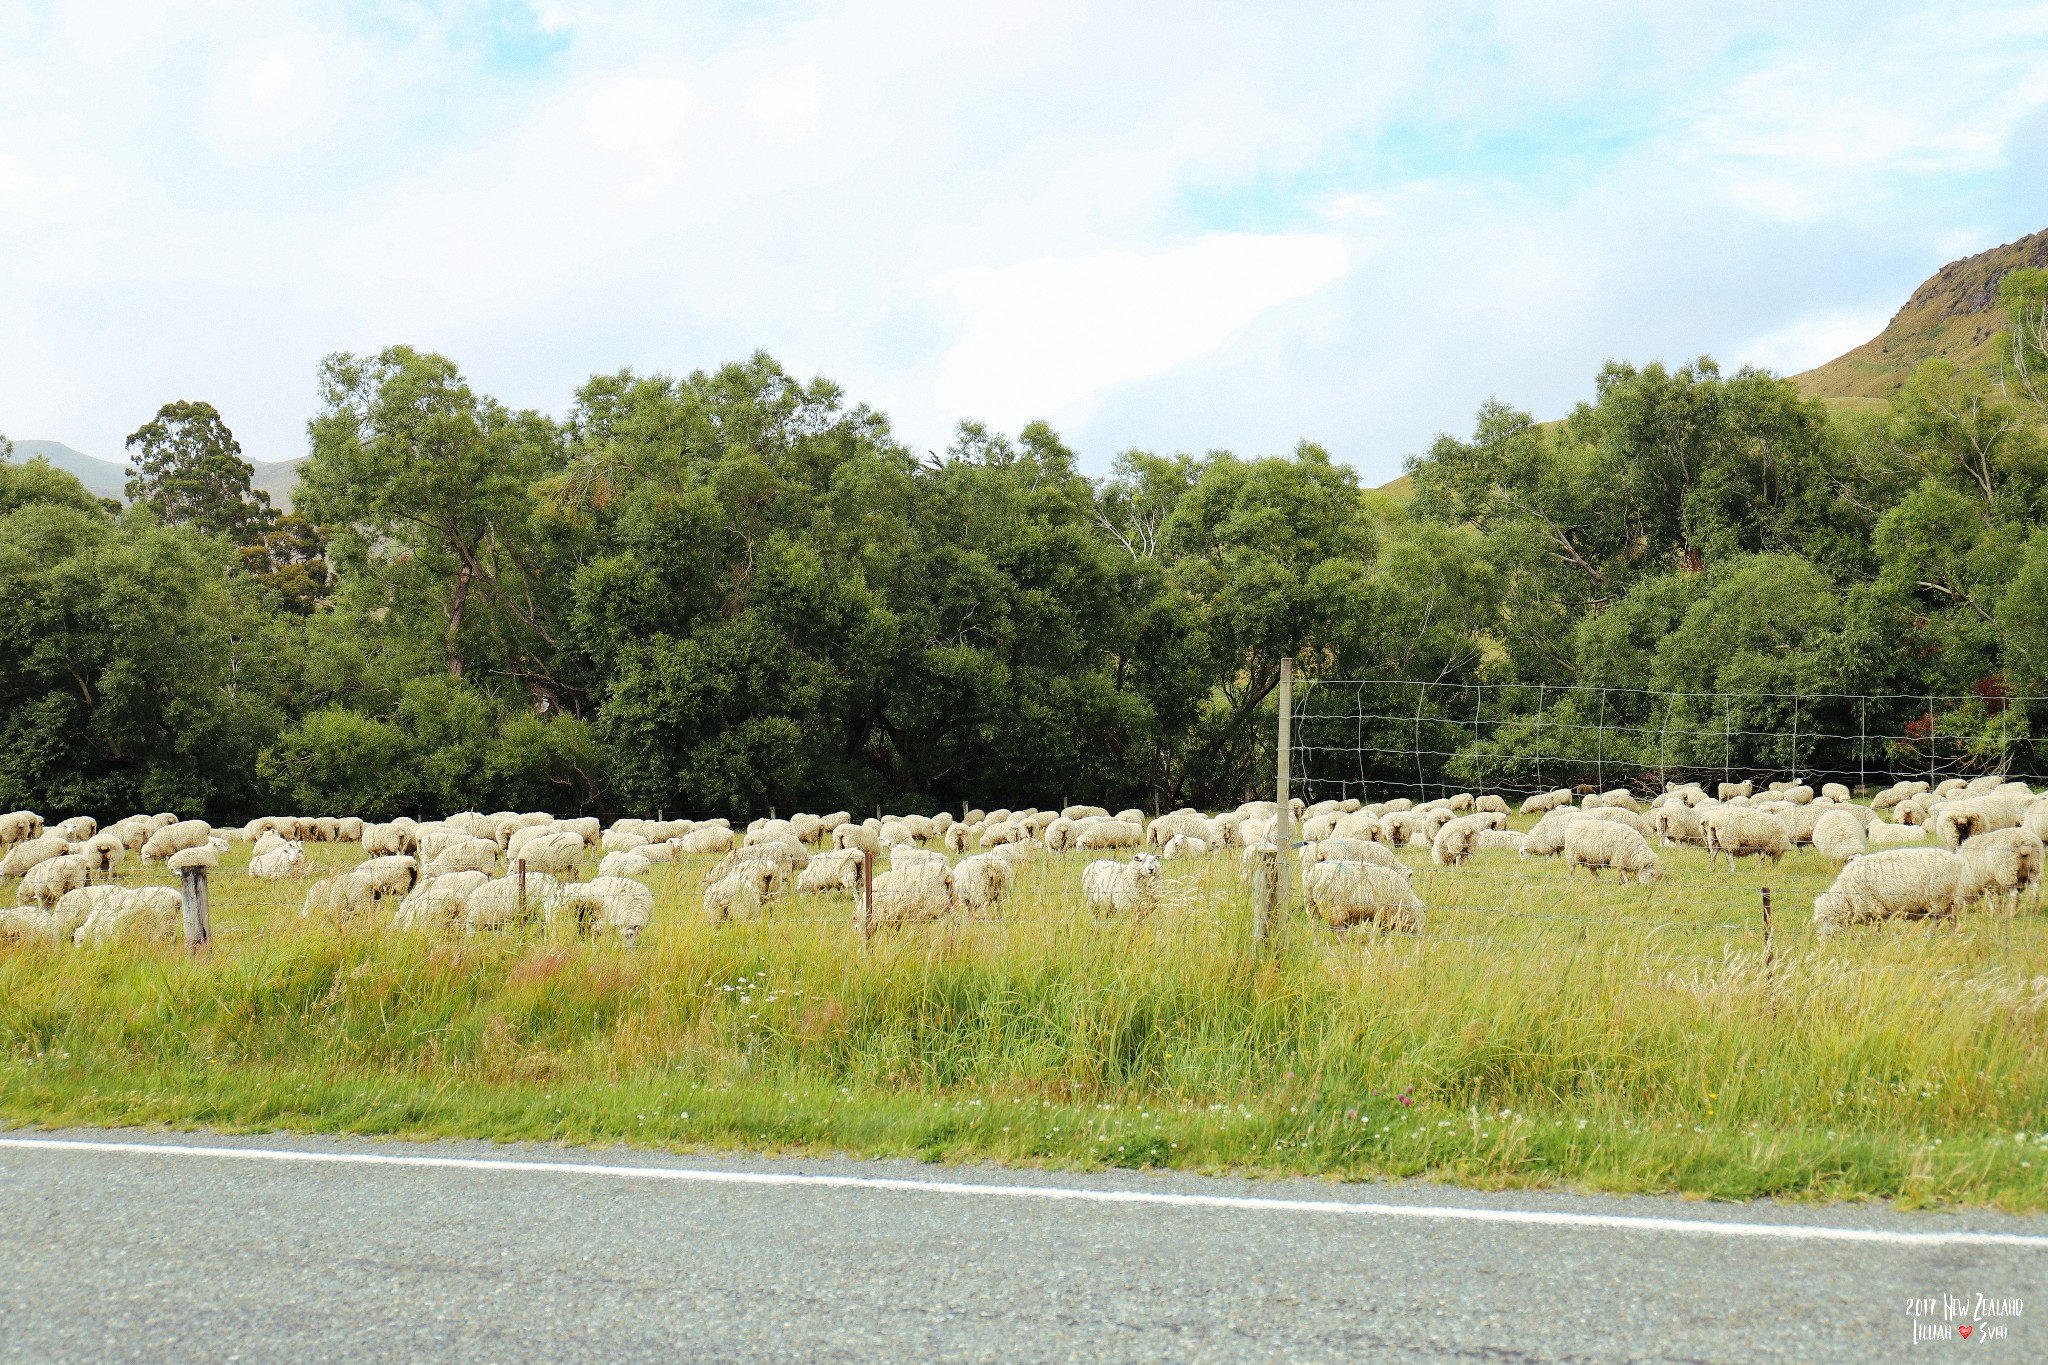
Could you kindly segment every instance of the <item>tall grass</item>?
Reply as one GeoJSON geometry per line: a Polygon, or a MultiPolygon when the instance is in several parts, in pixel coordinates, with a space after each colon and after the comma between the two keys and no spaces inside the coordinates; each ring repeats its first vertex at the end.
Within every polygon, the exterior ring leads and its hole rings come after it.
{"type": "MultiPolygon", "coordinates": [[[[709,927],[696,912],[697,865],[657,871],[658,917],[639,951],[536,933],[443,938],[300,918],[303,883],[258,883],[240,873],[242,850],[214,878],[215,943],[196,959],[175,948],[0,948],[0,1116],[19,1123],[154,1123],[872,1152],[1049,1163],[1444,1177],[1495,1186],[1566,1181],[1599,1188],[2048,1207],[2048,923],[1976,913],[1957,926],[1906,924],[1817,943],[1806,919],[1829,868],[1804,850],[1781,869],[1710,873],[1698,852],[1666,850],[1669,881],[1649,889],[1567,878],[1558,862],[1490,852],[1456,871],[1415,864],[1431,921],[1423,936],[1335,934],[1294,917],[1277,952],[1252,959],[1248,902],[1232,858],[1174,865],[1164,907],[1143,923],[1095,920],[1080,904],[1080,856],[1030,865],[1000,921],[889,930],[863,945],[844,898],[791,897],[758,922],[709,927]],[[1766,956],[1758,907],[1760,883],[1773,885],[1777,928],[1766,956]]],[[[347,862],[353,849],[315,847],[325,862],[347,862]]]]}

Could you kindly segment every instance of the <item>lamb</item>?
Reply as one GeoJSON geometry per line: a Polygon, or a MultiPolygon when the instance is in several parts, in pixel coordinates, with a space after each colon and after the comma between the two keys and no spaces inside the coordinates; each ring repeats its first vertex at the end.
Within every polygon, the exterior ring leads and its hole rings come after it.
{"type": "Polygon", "coordinates": [[[8,850],[4,858],[0,858],[0,877],[21,877],[41,861],[69,855],[70,847],[67,841],[54,835],[33,837],[13,844],[8,850]]]}
{"type": "Polygon", "coordinates": [[[580,870],[586,846],[580,833],[567,830],[550,830],[524,840],[518,847],[516,861],[524,860],[529,873],[539,872],[572,876],[580,870]]]}
{"type": "Polygon", "coordinates": [[[1559,788],[1546,792],[1534,794],[1525,799],[1520,808],[1522,815],[1541,815],[1555,809],[1570,805],[1573,793],[1567,788],[1559,788]]]}
{"type": "Polygon", "coordinates": [[[126,939],[176,943],[182,939],[183,923],[182,898],[177,890],[165,887],[125,888],[99,888],[104,894],[96,898],[85,920],[73,932],[73,942],[81,947],[95,947],[126,939]]]}
{"type": "Polygon", "coordinates": [[[303,842],[294,840],[282,843],[278,848],[252,856],[247,869],[250,875],[264,879],[279,879],[302,875],[308,870],[309,864],[305,855],[303,842]]]}
{"type": "Polygon", "coordinates": [[[1478,813],[1454,818],[1444,823],[1437,831],[1431,847],[1431,862],[1438,866],[1456,866],[1468,860],[1477,847],[1477,835],[1494,827],[1487,823],[1490,813],[1478,813]]]}
{"type": "Polygon", "coordinates": [[[1853,859],[1840,871],[1831,886],[1814,898],[1814,921],[1819,937],[1829,937],[1846,927],[1890,918],[1935,917],[1956,918],[1970,894],[1972,882],[1968,865],[1960,855],[1939,848],[1905,848],[1872,853],[1853,859]]]}
{"type": "MultiPolygon", "coordinates": [[[[473,933],[502,929],[516,924],[520,917],[520,879],[516,874],[488,880],[469,891],[463,902],[462,921],[466,932],[473,933]]],[[[549,874],[529,872],[524,879],[526,918],[552,922],[555,910],[563,894],[562,884],[549,874]]]]}
{"type": "Polygon", "coordinates": [[[863,937],[870,937],[881,925],[936,921],[950,917],[957,907],[951,870],[941,865],[918,863],[888,871],[874,877],[872,895],[855,893],[854,924],[863,937]]]}
{"type": "Polygon", "coordinates": [[[1209,851],[1208,842],[1197,836],[1181,833],[1170,838],[1162,850],[1161,855],[1164,859],[1171,860],[1204,857],[1209,851]]]}
{"type": "Polygon", "coordinates": [[[1140,825],[1116,819],[1102,819],[1093,822],[1080,829],[1075,836],[1074,846],[1081,850],[1136,849],[1143,843],[1143,831],[1140,825]]]}
{"type": "Polygon", "coordinates": [[[600,862],[598,872],[599,877],[613,877],[636,878],[648,874],[655,865],[649,859],[631,851],[606,853],[600,862]]]}
{"type": "Polygon", "coordinates": [[[1624,881],[1634,880],[1643,884],[1655,883],[1662,875],[1661,865],[1642,834],[1627,826],[1605,820],[1583,819],[1570,824],[1565,830],[1563,851],[1567,872],[1583,866],[1596,878],[1601,867],[1612,868],[1621,873],[1624,881]]]}
{"type": "Polygon", "coordinates": [[[162,827],[148,837],[139,850],[144,861],[161,861],[182,850],[204,844],[212,835],[211,826],[200,820],[186,820],[162,827]]]}
{"type": "Polygon", "coordinates": [[[1142,918],[1155,908],[1162,870],[1159,858],[1154,854],[1138,853],[1128,863],[1106,860],[1093,861],[1083,870],[1082,889],[1089,908],[1097,914],[1126,914],[1142,918]]]}
{"type": "Polygon", "coordinates": [[[1425,922],[1425,908],[1407,879],[1394,870],[1371,863],[1344,861],[1324,861],[1313,864],[1304,875],[1304,898],[1309,911],[1337,930],[1369,922],[1377,928],[1421,933],[1425,922]]]}
{"type": "Polygon", "coordinates": [[[555,908],[556,913],[574,915],[579,933],[600,938],[606,930],[614,931],[623,947],[636,948],[640,935],[651,920],[654,893],[644,885],[626,878],[600,876],[586,883],[566,888],[555,908]]]}
{"type": "Polygon", "coordinates": [[[961,908],[970,918],[989,919],[997,917],[1011,885],[1013,870],[1009,862],[992,854],[981,854],[964,859],[952,869],[954,891],[961,908]]]}
{"type": "Polygon", "coordinates": [[[1828,859],[1838,869],[1852,859],[1865,853],[1868,847],[1862,821],[1845,810],[1831,809],[1823,812],[1814,823],[1810,841],[1815,851],[1828,859]]]}
{"type": "Polygon", "coordinates": [[[21,904],[34,904],[47,909],[54,908],[62,896],[88,885],[90,866],[85,858],[67,854],[41,861],[29,869],[22,879],[18,893],[21,904]]]}
{"type": "Polygon", "coordinates": [[[1745,807],[1722,806],[1710,809],[1704,818],[1710,869],[1717,857],[1726,856],[1732,873],[1735,858],[1751,856],[1767,858],[1774,864],[1782,860],[1790,848],[1790,837],[1783,822],[1770,813],[1745,807]]]}
{"type": "Polygon", "coordinates": [[[394,929],[438,929],[450,927],[463,913],[467,896],[490,879],[485,872],[469,870],[447,873],[424,880],[402,899],[390,925],[394,929]]]}
{"type": "Polygon", "coordinates": [[[1565,832],[1570,826],[1591,817],[1585,812],[1569,806],[1563,806],[1547,811],[1527,834],[1521,851],[1523,856],[1557,856],[1563,852],[1565,832]]]}
{"type": "Polygon", "coordinates": [[[861,878],[865,852],[859,849],[836,849],[813,855],[797,877],[796,890],[802,894],[856,889],[861,878]]]}
{"type": "Polygon", "coordinates": [[[2038,909],[2043,873],[2043,842],[2025,829],[2007,828],[1974,835],[1963,842],[1958,851],[1967,866],[1970,880],[1968,899],[1989,899],[2003,903],[2007,914],[2016,914],[2023,894],[2031,887],[2038,909]]]}

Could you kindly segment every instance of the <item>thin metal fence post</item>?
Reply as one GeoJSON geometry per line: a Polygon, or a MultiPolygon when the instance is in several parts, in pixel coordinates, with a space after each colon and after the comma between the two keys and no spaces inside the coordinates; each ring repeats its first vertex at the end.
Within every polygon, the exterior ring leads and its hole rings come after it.
{"type": "Polygon", "coordinates": [[[1289,902],[1288,874],[1291,861],[1289,853],[1292,840],[1290,763],[1292,739],[1293,661],[1291,656],[1280,659],[1276,772],[1276,807],[1272,841],[1279,850],[1273,882],[1274,911],[1269,923],[1255,927],[1255,939],[1264,942],[1276,936],[1289,902]]]}
{"type": "Polygon", "coordinates": [[[1607,690],[1603,687],[1600,691],[1600,705],[1597,735],[1596,762],[1596,784],[1600,789],[1605,790],[1604,773],[1605,717],[1607,699],[1607,690]]]}

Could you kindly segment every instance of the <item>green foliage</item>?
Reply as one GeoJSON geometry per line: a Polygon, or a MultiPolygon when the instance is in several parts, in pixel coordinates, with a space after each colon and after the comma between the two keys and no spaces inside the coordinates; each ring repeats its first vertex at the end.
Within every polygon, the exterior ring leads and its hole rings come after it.
{"type": "Polygon", "coordinates": [[[269,527],[275,516],[266,493],[252,489],[253,466],[241,457],[241,447],[215,408],[206,402],[181,401],[164,404],[153,418],[125,440],[135,467],[124,491],[131,501],[149,506],[166,525],[185,525],[244,544],[255,543],[269,527]]]}

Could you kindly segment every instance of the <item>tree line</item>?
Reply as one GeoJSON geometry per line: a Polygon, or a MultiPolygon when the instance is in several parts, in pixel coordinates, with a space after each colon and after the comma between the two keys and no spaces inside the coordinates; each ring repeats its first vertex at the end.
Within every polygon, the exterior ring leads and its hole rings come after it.
{"type": "MultiPolygon", "coordinates": [[[[1649,729],[1657,694],[1740,694],[1751,733],[1802,694],[1893,693],[1966,699],[1877,717],[1883,743],[1902,760],[1939,737],[1983,767],[2010,761],[2035,720],[2011,698],[2048,692],[2048,271],[2007,277],[2008,343],[1982,371],[1929,362],[1875,410],[1836,412],[1767,372],[1608,364],[1590,400],[1558,423],[1489,402],[1468,439],[1445,436],[1411,462],[1412,498],[1372,491],[1318,445],[1268,457],[1127,452],[1097,481],[1043,422],[1010,436],[964,422],[946,452],[920,456],[827,380],[799,381],[766,355],[680,378],[622,373],[592,377],[559,420],[478,394],[448,358],[403,347],[325,361],[293,511],[271,508],[222,415],[203,402],[169,403],[132,436],[127,504],[104,502],[43,461],[0,465],[0,805],[105,813],[158,808],[225,819],[269,809],[434,814],[464,807],[710,813],[975,803],[1228,804],[1262,788],[1271,764],[1278,660],[1294,654],[1304,676],[1436,682],[1431,717],[1460,715],[1457,689],[1486,689],[1490,726],[1426,757],[1424,777],[1507,781],[1564,772],[1576,686],[1612,689],[1617,725],[1649,729]]],[[[1363,774],[1389,785],[1416,780],[1413,755],[1363,774]]],[[[1706,762],[1705,754],[1623,752],[1597,760],[1706,762]]]]}

